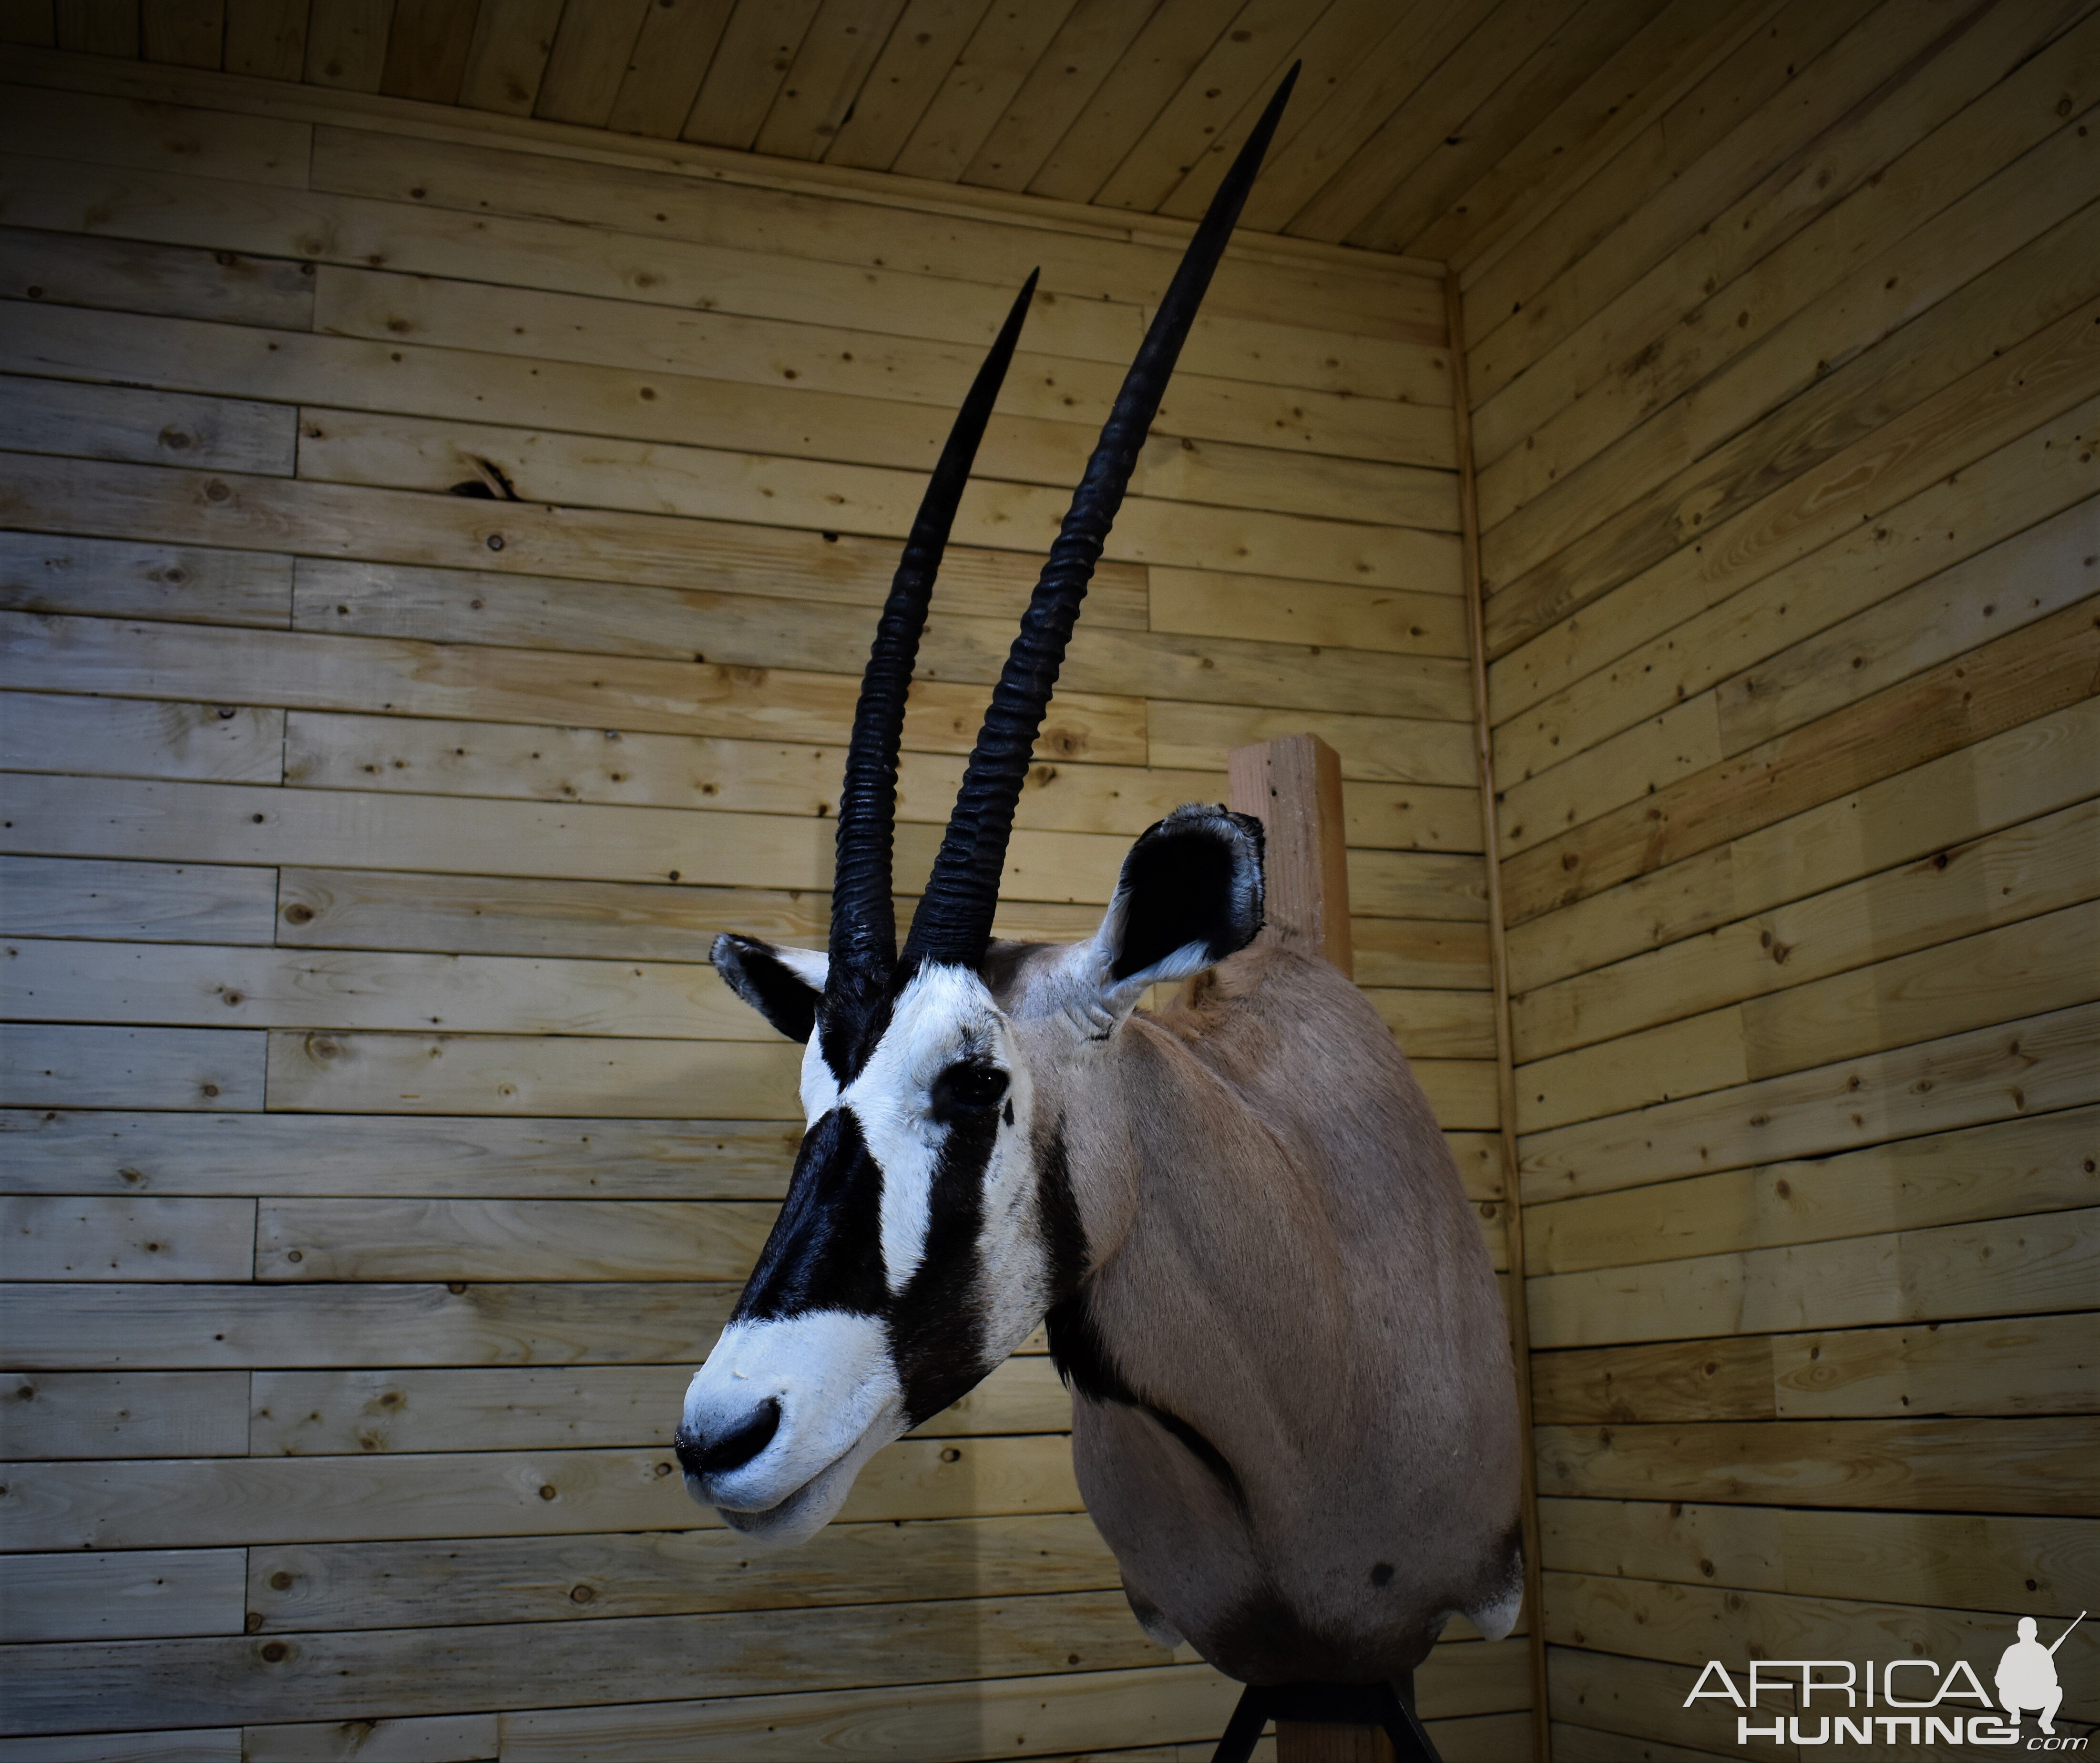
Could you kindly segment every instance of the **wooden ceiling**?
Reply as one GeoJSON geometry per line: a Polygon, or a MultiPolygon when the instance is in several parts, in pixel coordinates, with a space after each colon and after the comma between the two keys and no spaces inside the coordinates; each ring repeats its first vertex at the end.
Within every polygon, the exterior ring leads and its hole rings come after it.
{"type": "Polygon", "coordinates": [[[1509,207],[1614,118],[1628,99],[1754,16],[1753,0],[6,0],[4,35],[69,49],[285,79],[734,149],[1176,216],[1199,214],[1221,165],[1286,67],[1302,58],[1305,73],[1243,223],[1262,231],[1462,261],[1490,210],[1509,207]]]}

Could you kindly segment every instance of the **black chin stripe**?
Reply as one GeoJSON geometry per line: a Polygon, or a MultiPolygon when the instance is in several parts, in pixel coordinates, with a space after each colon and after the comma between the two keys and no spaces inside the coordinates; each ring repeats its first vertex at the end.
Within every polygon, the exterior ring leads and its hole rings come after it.
{"type": "Polygon", "coordinates": [[[824,1115],[804,1137],[783,1207],[733,1313],[732,1321],[785,1317],[820,1307],[881,1316],[889,1302],[880,1254],[880,1174],[849,1110],[840,1107],[824,1115]]]}

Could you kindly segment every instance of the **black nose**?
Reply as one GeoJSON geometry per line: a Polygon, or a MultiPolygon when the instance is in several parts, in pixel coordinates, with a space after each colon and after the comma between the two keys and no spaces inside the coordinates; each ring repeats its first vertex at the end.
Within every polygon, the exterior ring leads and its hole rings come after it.
{"type": "Polygon", "coordinates": [[[682,1426],[674,1436],[673,1452],[682,1470],[694,1474],[723,1474],[743,1466],[763,1451],[776,1433],[781,1415],[779,1400],[769,1398],[739,1428],[710,1440],[682,1426]]]}

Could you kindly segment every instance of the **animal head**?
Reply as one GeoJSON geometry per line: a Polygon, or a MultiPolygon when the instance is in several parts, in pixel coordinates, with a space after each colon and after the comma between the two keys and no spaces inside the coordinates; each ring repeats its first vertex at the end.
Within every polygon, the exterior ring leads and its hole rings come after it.
{"type": "Polygon", "coordinates": [[[1149,328],[1053,544],[990,702],[931,875],[901,952],[896,946],[892,861],[897,765],[907,693],[939,558],[1035,284],[1025,284],[957,417],[907,540],[866,669],[840,794],[829,948],[820,953],[724,936],[712,951],[717,970],[778,1029],[806,1045],[800,1089],[807,1124],[783,1210],[721,1339],[689,1386],[675,1447],[690,1492],[742,1532],[785,1542],[806,1538],[837,1512],[867,1457],[969,1390],[1020,1343],[1083,1271],[1085,1248],[1055,1126],[1074,1074],[1105,1057],[1147,987],[1197,972],[1248,943],[1262,923],[1260,824],[1218,808],[1184,807],[1137,839],[1095,937],[1071,946],[993,945],[991,929],[1009,832],[1033,747],[1090,576],[1164,389],[1290,90],[1287,77],[1222,183],[1149,328]]]}

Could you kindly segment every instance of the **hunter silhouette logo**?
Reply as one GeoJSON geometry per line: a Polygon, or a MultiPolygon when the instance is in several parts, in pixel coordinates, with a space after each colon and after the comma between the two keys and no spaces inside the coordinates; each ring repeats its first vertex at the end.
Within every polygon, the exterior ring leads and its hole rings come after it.
{"type": "Polygon", "coordinates": [[[2016,1723],[2026,1711],[2036,1711],[2042,1734],[2054,1734],[2054,1718],[2064,1695],[2058,1679],[2054,1655],[2086,1615],[2084,1611],[2048,1648],[2037,1640],[2037,1624],[2032,1617],[2021,1617],[2018,1625],[2018,1639],[2002,1654],[1994,1679],[1999,1701],[2016,1723]]]}
{"type": "Polygon", "coordinates": [[[1928,1658],[1903,1658],[1884,1663],[1828,1659],[1752,1659],[1739,1673],[1710,1659],[1683,1705],[1687,1708],[1702,1699],[1727,1700],[1737,1709],[1736,1744],[1765,1738],[1778,1744],[1948,1745],[2023,1747],[2028,1751],[2083,1752],[2089,1741],[2083,1735],[2058,1735],[2054,1721],[2064,1698],[2054,1655],[2088,1613],[2082,1611],[2050,1644],[2041,1644],[2035,1618],[2019,1618],[2015,1641],[2002,1651],[1995,1673],[1996,1704],[1968,1661],[1958,1659],[1944,1669],[1928,1658]],[[1791,1690],[1799,1712],[1787,1716],[1770,1708],[1758,1718],[1759,1695],[1791,1690]],[[1828,1708],[1842,1695],[1844,1713],[1815,1711],[1819,1695],[1828,1708]],[[2035,1715],[2040,1735],[2030,1736],[2022,1726],[2025,1715],[2035,1715]],[[1947,1704],[1977,1703],[1977,1711],[1947,1704]]]}

